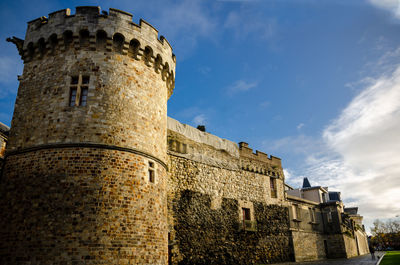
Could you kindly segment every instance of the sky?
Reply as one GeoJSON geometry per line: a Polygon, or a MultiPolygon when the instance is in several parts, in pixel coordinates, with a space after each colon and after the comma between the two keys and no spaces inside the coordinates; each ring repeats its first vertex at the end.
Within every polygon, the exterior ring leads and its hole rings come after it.
{"type": "Polygon", "coordinates": [[[367,228],[377,219],[395,218],[400,215],[400,9],[400,0],[150,0],[68,1],[54,0],[8,1],[0,0],[0,106],[0,121],[10,126],[18,84],[17,75],[21,74],[23,65],[14,46],[4,40],[11,36],[24,37],[26,22],[60,9],[71,8],[73,14],[76,6],[95,5],[107,10],[111,7],[133,13],[135,22],[143,18],[155,27],[172,44],[177,60],[175,91],[168,103],[168,115],[184,123],[194,126],[205,125],[208,132],[235,142],[245,141],[253,148],[281,158],[287,183],[295,187],[300,187],[303,177],[308,177],[312,185],[328,186],[330,191],[342,191],[342,198],[347,206],[358,206],[367,228]]]}

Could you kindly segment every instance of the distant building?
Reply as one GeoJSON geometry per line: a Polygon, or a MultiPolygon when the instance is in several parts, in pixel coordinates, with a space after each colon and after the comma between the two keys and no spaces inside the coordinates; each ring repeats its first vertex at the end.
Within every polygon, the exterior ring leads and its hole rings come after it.
{"type": "Polygon", "coordinates": [[[369,253],[367,238],[364,226],[362,224],[362,216],[357,214],[358,207],[345,208],[340,198],[340,192],[329,192],[327,187],[311,186],[309,180],[305,178],[303,184],[303,188],[287,190],[287,198],[291,205],[290,217],[295,257],[295,261],[302,261],[327,258],[351,257],[364,254],[369,253]]]}

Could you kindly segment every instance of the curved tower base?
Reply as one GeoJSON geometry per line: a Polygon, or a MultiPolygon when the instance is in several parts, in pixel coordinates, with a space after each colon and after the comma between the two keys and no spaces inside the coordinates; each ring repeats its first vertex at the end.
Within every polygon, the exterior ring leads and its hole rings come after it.
{"type": "Polygon", "coordinates": [[[0,248],[0,264],[158,264],[167,264],[167,249],[166,198],[165,190],[166,180],[166,170],[163,165],[147,157],[132,152],[90,147],[65,147],[63,148],[49,148],[8,156],[2,180],[0,193],[2,203],[0,207],[3,216],[0,226],[2,242],[7,242],[7,247],[0,248]],[[144,178],[147,174],[149,161],[154,163],[157,185],[144,178]]]}

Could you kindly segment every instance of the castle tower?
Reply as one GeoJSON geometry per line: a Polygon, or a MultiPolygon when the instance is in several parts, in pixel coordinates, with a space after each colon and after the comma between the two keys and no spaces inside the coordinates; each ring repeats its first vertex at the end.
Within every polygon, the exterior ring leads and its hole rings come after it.
{"type": "Polygon", "coordinates": [[[24,69],[20,81],[0,185],[0,264],[167,264],[168,241],[166,188],[167,130],[167,101],[173,92],[174,84],[175,56],[169,43],[149,24],[141,19],[139,25],[133,23],[131,14],[115,9],[100,13],[100,7],[77,7],[75,16],[71,14],[69,9],[58,11],[29,22],[25,39],[8,39],[16,44],[24,62],[24,69]]]}

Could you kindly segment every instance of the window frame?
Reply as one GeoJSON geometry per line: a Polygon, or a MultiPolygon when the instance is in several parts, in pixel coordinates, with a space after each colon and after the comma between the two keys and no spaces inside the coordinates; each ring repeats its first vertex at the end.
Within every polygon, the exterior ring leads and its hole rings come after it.
{"type": "Polygon", "coordinates": [[[155,163],[156,162],[148,160],[148,179],[149,183],[156,183],[156,172],[155,163]]]}
{"type": "Polygon", "coordinates": [[[80,73],[79,75],[71,76],[70,83],[69,103],[68,106],[71,107],[83,106],[87,106],[88,96],[89,90],[90,76],[88,75],[83,75],[80,73]],[[73,92],[76,91],[75,93],[73,92]]]}

